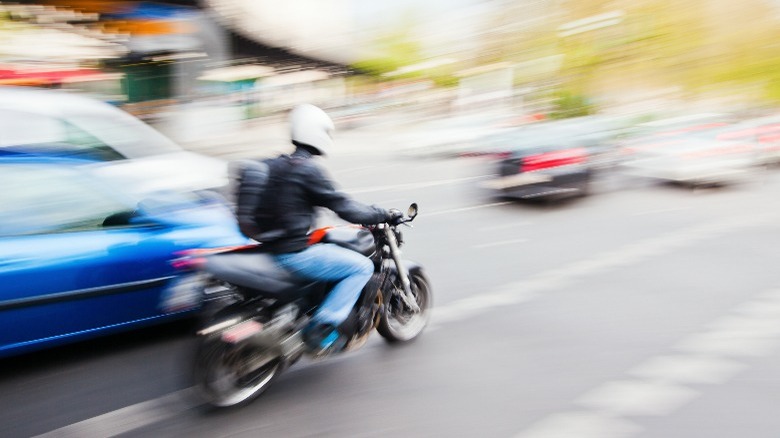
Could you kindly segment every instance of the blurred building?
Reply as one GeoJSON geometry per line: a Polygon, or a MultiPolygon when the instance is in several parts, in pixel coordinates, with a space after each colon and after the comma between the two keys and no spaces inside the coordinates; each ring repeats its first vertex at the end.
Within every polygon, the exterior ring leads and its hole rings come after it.
{"type": "Polygon", "coordinates": [[[780,101],[780,78],[777,74],[780,56],[771,41],[778,32],[777,1],[747,0],[748,7],[725,0],[676,3],[663,0],[574,2],[558,0],[442,0],[377,2],[358,0],[169,0],[153,1],[65,0],[20,0],[19,4],[0,3],[8,24],[0,28],[0,79],[10,83],[91,89],[139,115],[152,117],[161,106],[210,99],[210,104],[228,106],[237,118],[271,114],[302,99],[333,107],[389,96],[387,104],[428,102],[432,106],[470,108],[469,102],[513,104],[531,112],[561,109],[560,114],[580,114],[585,106],[626,107],[647,96],[668,102],[667,96],[687,98],[731,87],[748,101],[774,96],[780,101]],[[735,22],[751,22],[751,32],[731,24],[735,22]],[[40,76],[30,75],[31,67],[40,68],[40,76]],[[371,77],[354,80],[362,72],[371,77]]]}
{"type": "Polygon", "coordinates": [[[199,25],[200,16],[188,7],[142,2],[117,2],[74,0],[44,0],[17,4],[0,3],[0,10],[4,15],[3,38],[0,42],[0,61],[6,66],[2,78],[7,83],[25,84],[17,79],[27,79],[28,84],[64,88],[78,82],[76,87],[99,94],[103,99],[130,104],[153,100],[171,99],[186,92],[193,82],[187,68],[177,69],[184,60],[206,60],[207,39],[201,35],[204,27],[199,25]]]}
{"type": "Polygon", "coordinates": [[[432,56],[457,48],[459,52],[474,46],[473,35],[479,24],[485,18],[484,5],[488,3],[478,0],[431,0],[423,1],[398,0],[391,2],[379,2],[352,0],[292,0],[281,2],[270,0],[204,0],[204,4],[213,9],[225,25],[246,37],[273,47],[284,47],[297,54],[342,64],[350,64],[362,59],[374,57],[382,50],[381,40],[389,35],[402,36],[421,43],[425,52],[432,56]]]}

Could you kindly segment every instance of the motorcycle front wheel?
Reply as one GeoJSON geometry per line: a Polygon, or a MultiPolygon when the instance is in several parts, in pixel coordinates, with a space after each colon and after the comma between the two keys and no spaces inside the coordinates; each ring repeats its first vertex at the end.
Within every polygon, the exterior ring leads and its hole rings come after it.
{"type": "Polygon", "coordinates": [[[218,338],[206,338],[201,340],[196,353],[193,376],[195,385],[201,397],[210,405],[216,407],[228,407],[246,404],[258,397],[266,389],[281,370],[283,362],[281,356],[270,350],[247,345],[238,345],[225,342],[218,338]]]}
{"type": "Polygon", "coordinates": [[[420,273],[414,273],[410,275],[411,289],[413,295],[420,310],[416,312],[409,308],[398,295],[392,296],[388,303],[377,327],[379,334],[387,341],[391,343],[402,342],[412,340],[420,334],[428,323],[432,301],[432,292],[428,280],[420,273]]]}

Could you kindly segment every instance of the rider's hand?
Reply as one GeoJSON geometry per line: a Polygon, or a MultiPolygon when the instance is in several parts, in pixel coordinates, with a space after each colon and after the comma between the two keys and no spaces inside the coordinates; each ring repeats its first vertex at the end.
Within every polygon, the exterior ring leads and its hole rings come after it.
{"type": "Polygon", "coordinates": [[[399,219],[403,218],[403,214],[399,209],[393,208],[387,211],[386,222],[394,225],[398,223],[399,219]]]}

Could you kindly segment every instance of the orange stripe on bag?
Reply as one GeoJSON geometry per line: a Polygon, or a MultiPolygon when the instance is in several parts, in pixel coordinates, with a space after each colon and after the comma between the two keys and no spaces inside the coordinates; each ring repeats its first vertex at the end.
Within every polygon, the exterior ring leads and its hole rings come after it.
{"type": "Polygon", "coordinates": [[[309,245],[313,245],[321,242],[322,240],[330,229],[334,228],[333,226],[329,226],[314,230],[310,235],[307,244],[309,245]]]}

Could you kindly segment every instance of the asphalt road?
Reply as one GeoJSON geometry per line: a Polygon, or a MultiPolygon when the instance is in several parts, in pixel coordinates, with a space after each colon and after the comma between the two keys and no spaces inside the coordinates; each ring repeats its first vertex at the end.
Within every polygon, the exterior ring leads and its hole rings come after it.
{"type": "Polygon", "coordinates": [[[406,232],[405,256],[426,265],[435,293],[435,312],[430,326],[416,342],[391,348],[377,335],[359,351],[317,362],[302,361],[280,377],[261,398],[241,409],[210,413],[192,402],[186,373],[193,325],[188,321],[0,362],[0,436],[8,437],[48,436],[53,437],[265,437],[354,436],[580,438],[643,437],[661,438],[778,437],[777,403],[780,390],[780,271],[776,267],[780,217],[780,168],[758,172],[748,185],[696,191],[608,175],[601,176],[592,197],[556,204],[505,203],[484,197],[475,185],[486,173],[479,159],[439,160],[403,159],[392,153],[392,135],[350,132],[341,139],[346,147],[327,162],[342,187],[364,202],[404,208],[412,201],[420,203],[420,216],[406,232]]]}

